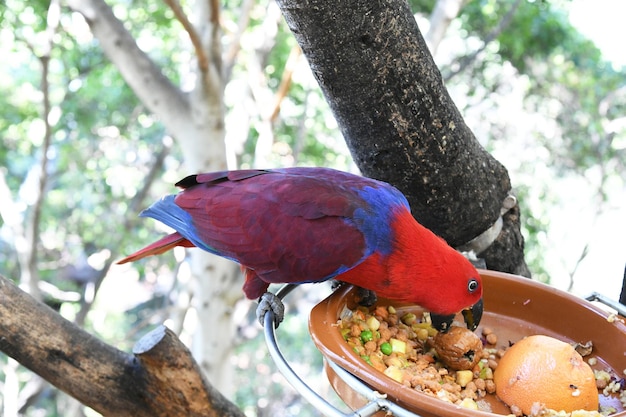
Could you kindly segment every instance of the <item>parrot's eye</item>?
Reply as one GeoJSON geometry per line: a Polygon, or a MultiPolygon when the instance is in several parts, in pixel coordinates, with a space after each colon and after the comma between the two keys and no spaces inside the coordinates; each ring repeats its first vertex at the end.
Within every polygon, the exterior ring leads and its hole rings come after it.
{"type": "Polygon", "coordinates": [[[471,293],[475,292],[479,287],[479,283],[478,282],[475,278],[471,278],[468,282],[468,291],[471,293]]]}

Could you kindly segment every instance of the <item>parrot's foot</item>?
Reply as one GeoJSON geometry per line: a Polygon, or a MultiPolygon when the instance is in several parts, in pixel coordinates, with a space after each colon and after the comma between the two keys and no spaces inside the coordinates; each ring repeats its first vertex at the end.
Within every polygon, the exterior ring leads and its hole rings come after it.
{"type": "MultiPolygon", "coordinates": [[[[356,301],[360,306],[369,307],[373,306],[377,301],[377,296],[375,292],[361,287],[355,286],[356,290],[356,301]]],[[[338,280],[333,280],[331,283],[331,288],[333,292],[344,285],[348,285],[346,282],[338,280]]]]}
{"type": "Polygon", "coordinates": [[[375,292],[361,287],[357,287],[357,292],[358,304],[365,307],[370,307],[375,304],[377,300],[377,296],[375,292]]]}
{"type": "Polygon", "coordinates": [[[256,311],[257,318],[262,326],[264,326],[265,316],[267,312],[272,311],[274,315],[274,325],[276,329],[284,318],[285,307],[283,303],[279,297],[274,294],[270,292],[266,292],[260,297],[256,311]]]}
{"type": "Polygon", "coordinates": [[[331,280],[330,282],[331,290],[334,291],[336,290],[345,284],[345,282],[337,280],[331,280]]]}

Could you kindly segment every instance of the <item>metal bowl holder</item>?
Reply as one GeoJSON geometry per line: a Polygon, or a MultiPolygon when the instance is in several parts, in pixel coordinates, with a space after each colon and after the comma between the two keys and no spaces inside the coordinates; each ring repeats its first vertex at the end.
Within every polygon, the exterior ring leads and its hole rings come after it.
{"type": "MultiPolygon", "coordinates": [[[[290,367],[279,348],[276,336],[274,312],[270,310],[266,312],[263,318],[265,340],[271,357],[278,369],[299,394],[307,400],[310,404],[327,417],[369,417],[380,411],[386,412],[391,415],[398,417],[422,417],[410,411],[387,399],[385,395],[375,391],[359,379],[328,359],[325,359],[334,372],[352,389],[369,401],[366,405],[350,413],[345,413],[338,409],[323,398],[307,385],[290,367]]],[[[626,317],[626,306],[595,292],[585,298],[589,301],[598,301],[617,311],[619,315],[626,317]]],[[[276,292],[276,296],[281,300],[295,288],[295,284],[286,284],[276,292]]]]}

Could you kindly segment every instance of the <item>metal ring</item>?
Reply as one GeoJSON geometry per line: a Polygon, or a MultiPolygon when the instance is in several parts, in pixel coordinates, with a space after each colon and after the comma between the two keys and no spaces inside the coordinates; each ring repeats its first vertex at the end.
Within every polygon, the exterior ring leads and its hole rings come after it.
{"type": "Polygon", "coordinates": [[[617,311],[618,314],[626,318],[626,306],[625,306],[618,302],[597,292],[594,292],[585,298],[588,301],[598,301],[611,308],[617,311]]]}

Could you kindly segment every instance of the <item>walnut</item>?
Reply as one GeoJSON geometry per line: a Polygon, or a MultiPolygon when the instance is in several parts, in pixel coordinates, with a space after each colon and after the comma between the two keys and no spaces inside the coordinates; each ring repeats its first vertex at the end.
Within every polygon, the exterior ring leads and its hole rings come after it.
{"type": "Polygon", "coordinates": [[[456,326],[452,326],[447,333],[439,332],[434,339],[434,348],[440,361],[447,367],[453,370],[470,370],[477,364],[481,357],[483,345],[481,339],[473,332],[465,328],[456,326]]]}
{"type": "Polygon", "coordinates": [[[587,356],[591,354],[593,350],[593,343],[592,341],[588,341],[585,343],[577,343],[574,345],[574,349],[583,357],[587,356]]]}

